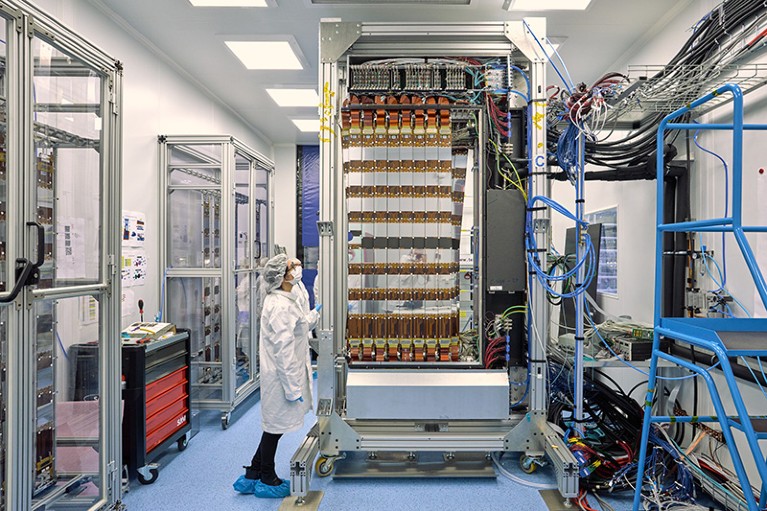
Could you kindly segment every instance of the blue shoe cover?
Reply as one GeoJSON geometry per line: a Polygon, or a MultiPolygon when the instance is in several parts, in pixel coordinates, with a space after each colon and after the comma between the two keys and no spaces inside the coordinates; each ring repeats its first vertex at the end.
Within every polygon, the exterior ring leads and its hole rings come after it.
{"type": "Polygon", "coordinates": [[[261,481],[246,478],[245,475],[241,475],[235,482],[233,485],[234,490],[242,494],[254,494],[255,491],[256,483],[261,481]]]}
{"type": "Polygon", "coordinates": [[[271,486],[265,484],[259,480],[255,486],[255,496],[261,498],[284,498],[290,496],[290,482],[284,479],[282,484],[278,486],[271,486]]]}

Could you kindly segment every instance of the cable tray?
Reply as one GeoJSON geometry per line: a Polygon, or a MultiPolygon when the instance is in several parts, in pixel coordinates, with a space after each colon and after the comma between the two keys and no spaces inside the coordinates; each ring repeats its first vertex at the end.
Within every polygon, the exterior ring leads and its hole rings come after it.
{"type": "MultiPolygon", "coordinates": [[[[654,113],[669,113],[685,106],[707,93],[726,83],[731,83],[739,85],[744,95],[763,86],[767,81],[767,64],[744,64],[740,65],[710,66],[706,65],[675,65],[671,66],[653,65],[633,65],[628,67],[628,73],[631,83],[613,104],[609,114],[609,120],[640,120],[654,113]]],[[[696,115],[701,115],[731,100],[729,95],[716,98],[706,104],[704,108],[695,111],[696,115]]]]}

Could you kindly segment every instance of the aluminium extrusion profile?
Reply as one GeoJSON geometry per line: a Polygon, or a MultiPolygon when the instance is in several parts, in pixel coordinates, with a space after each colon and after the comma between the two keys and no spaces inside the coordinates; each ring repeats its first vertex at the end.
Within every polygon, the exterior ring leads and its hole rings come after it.
{"type": "Polygon", "coordinates": [[[558,432],[554,430],[548,422],[544,425],[544,446],[545,452],[552,464],[556,474],[558,489],[563,498],[574,498],[578,496],[579,492],[579,464],[558,432]]]}
{"type": "MultiPolygon", "coordinates": [[[[418,423],[403,420],[365,421],[350,420],[344,415],[347,406],[346,379],[350,369],[344,355],[346,314],[347,239],[348,223],[345,213],[342,169],[343,165],[338,129],[343,87],[348,77],[347,68],[349,55],[379,58],[398,56],[505,56],[514,51],[515,58],[528,60],[531,79],[531,101],[528,107],[531,169],[546,171],[545,93],[547,60],[537,46],[532,30],[540,37],[546,36],[545,18],[529,18],[524,21],[474,23],[320,23],[320,92],[322,100],[319,110],[321,120],[320,143],[320,175],[321,185],[319,225],[323,227],[320,239],[320,302],[326,305],[319,326],[318,393],[320,408],[318,415],[321,454],[331,457],[338,456],[342,451],[387,450],[443,450],[447,451],[492,450],[522,450],[533,455],[543,455],[547,404],[545,357],[548,334],[548,316],[545,292],[537,282],[531,282],[530,295],[534,341],[530,343],[531,375],[530,410],[526,415],[488,422],[443,420],[448,431],[418,431],[418,423]]],[[[538,246],[548,246],[550,224],[548,211],[534,211],[531,221],[544,227],[534,232],[538,246]]],[[[550,196],[550,180],[535,177],[531,178],[528,193],[550,196]]],[[[562,459],[559,466],[566,467],[574,460],[562,459]]],[[[562,486],[569,495],[572,484],[562,486]]],[[[484,168],[480,153],[479,169],[484,168]]],[[[475,210],[481,216],[481,206],[475,210]]]]}

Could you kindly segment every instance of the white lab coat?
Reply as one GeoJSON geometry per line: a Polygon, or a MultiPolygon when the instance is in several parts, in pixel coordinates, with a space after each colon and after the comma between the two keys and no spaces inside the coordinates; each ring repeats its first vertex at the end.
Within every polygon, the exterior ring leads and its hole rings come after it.
{"type": "Polygon", "coordinates": [[[308,322],[293,293],[277,289],[268,294],[264,300],[260,328],[260,364],[262,419],[263,431],[275,434],[286,433],[300,429],[303,425],[305,414],[312,410],[311,373],[308,339],[308,322]],[[295,401],[298,397],[303,397],[303,402],[295,401]]]}
{"type": "MultiPolygon", "coordinates": [[[[310,310],[310,306],[308,290],[307,290],[302,281],[298,281],[298,284],[294,285],[291,292],[296,296],[297,301],[307,320],[309,332],[315,328],[318,322],[319,314],[316,310],[310,310]]],[[[311,332],[309,335],[311,339],[311,332]]]]}

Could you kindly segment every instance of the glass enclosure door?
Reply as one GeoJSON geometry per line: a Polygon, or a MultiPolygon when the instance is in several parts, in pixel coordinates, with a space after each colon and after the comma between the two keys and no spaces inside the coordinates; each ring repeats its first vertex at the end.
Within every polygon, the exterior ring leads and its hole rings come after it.
{"type": "MultiPolygon", "coordinates": [[[[15,180],[10,179],[10,173],[6,165],[8,160],[8,128],[9,124],[8,95],[9,72],[7,64],[8,56],[7,34],[9,30],[9,21],[4,17],[0,16],[0,38],[3,42],[0,46],[0,60],[2,64],[0,68],[0,292],[10,291],[14,284],[13,276],[9,274],[9,262],[11,258],[7,256],[9,245],[9,232],[8,221],[11,216],[9,202],[9,189],[15,180]]],[[[9,309],[8,304],[0,303],[0,511],[6,510],[6,474],[9,466],[6,455],[7,433],[7,410],[8,392],[6,375],[7,361],[7,348],[9,309]]],[[[13,176],[18,179],[18,172],[13,176]]]]}
{"type": "Polygon", "coordinates": [[[195,402],[217,402],[223,399],[222,333],[222,289],[220,277],[221,253],[223,153],[222,144],[192,143],[188,144],[169,144],[167,151],[167,227],[167,253],[169,310],[166,320],[191,330],[192,397],[195,402]],[[175,271],[184,271],[183,275],[177,275],[175,271]]]}
{"type": "Polygon", "coordinates": [[[269,227],[271,219],[270,216],[271,206],[269,190],[270,190],[270,171],[271,170],[257,163],[255,177],[255,236],[253,245],[255,253],[254,256],[258,266],[268,258],[271,253],[270,249],[271,235],[269,227]]]}
{"type": "Polygon", "coordinates": [[[251,327],[252,310],[251,297],[255,281],[252,277],[253,267],[253,246],[251,242],[253,230],[253,214],[252,185],[254,169],[254,162],[239,151],[235,151],[234,160],[234,252],[235,256],[234,275],[234,287],[236,291],[235,342],[235,389],[239,389],[254,378],[253,363],[254,356],[252,338],[254,333],[251,327]]]}
{"type": "Polygon", "coordinates": [[[108,270],[119,254],[119,127],[120,65],[29,4],[1,4],[0,9],[0,260],[0,510],[87,510],[104,508],[120,499],[119,438],[119,371],[105,378],[104,366],[119,367],[119,314],[115,300],[118,282],[108,270]]]}
{"type": "Polygon", "coordinates": [[[32,490],[32,506],[47,509],[89,509],[101,501],[105,492],[100,452],[103,448],[104,425],[100,402],[103,387],[100,378],[102,359],[100,355],[102,342],[116,340],[102,338],[105,331],[100,305],[106,290],[103,260],[105,247],[103,226],[107,217],[103,197],[106,154],[103,133],[105,106],[104,95],[106,76],[71,52],[63,49],[37,33],[31,43],[33,80],[31,84],[34,140],[30,181],[34,208],[30,211],[43,234],[43,263],[33,297],[32,336],[35,362],[34,383],[34,482],[32,490]]]}

